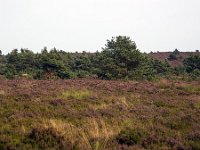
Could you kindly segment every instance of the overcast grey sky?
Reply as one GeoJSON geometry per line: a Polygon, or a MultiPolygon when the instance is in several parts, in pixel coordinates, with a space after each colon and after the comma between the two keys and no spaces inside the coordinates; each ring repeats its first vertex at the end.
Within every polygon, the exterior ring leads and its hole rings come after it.
{"type": "Polygon", "coordinates": [[[200,0],[0,0],[0,48],[5,54],[15,48],[28,48],[34,51],[40,51],[45,45],[49,48],[55,47],[67,51],[92,51],[100,50],[105,44],[107,39],[111,39],[112,36],[123,35],[129,36],[137,43],[138,47],[142,52],[159,51],[168,51],[173,50],[176,48],[183,51],[190,51],[200,49],[200,0]]]}

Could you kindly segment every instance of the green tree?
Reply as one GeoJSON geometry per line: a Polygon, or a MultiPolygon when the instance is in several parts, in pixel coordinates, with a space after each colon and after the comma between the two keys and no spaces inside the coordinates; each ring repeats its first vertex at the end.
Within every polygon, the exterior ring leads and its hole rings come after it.
{"type": "Polygon", "coordinates": [[[105,47],[101,53],[98,58],[99,60],[100,67],[100,71],[98,74],[99,77],[108,79],[112,79],[126,78],[133,77],[134,72],[138,72],[138,69],[143,66],[144,66],[146,58],[146,56],[140,52],[137,48],[136,43],[129,38],[131,37],[121,36],[116,36],[118,37],[114,37],[110,40],[107,40],[107,43],[105,47]]]}
{"type": "Polygon", "coordinates": [[[16,75],[20,75],[24,73],[32,74],[32,72],[36,69],[35,62],[35,54],[31,51],[27,49],[21,49],[19,53],[17,49],[14,49],[13,51],[6,56],[7,62],[8,67],[6,68],[13,68],[17,71],[15,71],[16,75]],[[10,67],[11,66],[13,67],[10,67]]]}
{"type": "Polygon", "coordinates": [[[172,60],[177,60],[180,54],[181,53],[177,50],[179,49],[176,49],[169,55],[168,60],[174,61],[172,60]]]}
{"type": "Polygon", "coordinates": [[[47,48],[46,47],[42,50],[41,54],[38,54],[37,59],[38,59],[37,64],[39,71],[38,69],[38,74],[36,74],[37,77],[44,78],[61,78],[63,79],[70,78],[70,75],[71,73],[68,67],[63,59],[64,58],[66,58],[62,56],[65,54],[62,50],[61,52],[55,48],[54,48],[48,52],[47,48]]]}
{"type": "Polygon", "coordinates": [[[185,67],[187,72],[190,73],[194,71],[195,70],[200,70],[200,55],[191,55],[191,56],[185,59],[184,59],[183,63],[185,67]]]}

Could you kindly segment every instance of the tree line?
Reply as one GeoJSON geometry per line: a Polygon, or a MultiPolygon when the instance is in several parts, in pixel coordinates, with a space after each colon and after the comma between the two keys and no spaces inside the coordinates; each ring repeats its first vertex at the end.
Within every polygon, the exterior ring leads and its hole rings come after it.
{"type": "MultiPolygon", "coordinates": [[[[15,49],[6,55],[2,55],[0,50],[0,74],[7,78],[11,79],[22,76],[26,76],[33,79],[59,79],[82,78],[91,78],[108,79],[106,80],[115,79],[140,80],[147,79],[145,80],[151,80],[159,77],[180,76],[185,75],[194,79],[198,79],[200,76],[200,55],[192,55],[183,61],[183,66],[173,68],[166,61],[162,61],[156,60],[150,57],[145,53],[141,53],[137,47],[135,42],[130,39],[130,37],[124,36],[118,36],[111,39],[112,40],[108,40],[105,46],[101,52],[91,53],[81,52],[83,53],[69,53],[55,48],[48,50],[45,46],[40,53],[35,53],[27,49],[23,49],[19,50],[15,49]]],[[[169,58],[174,59],[177,52],[176,49],[169,58]]]]}

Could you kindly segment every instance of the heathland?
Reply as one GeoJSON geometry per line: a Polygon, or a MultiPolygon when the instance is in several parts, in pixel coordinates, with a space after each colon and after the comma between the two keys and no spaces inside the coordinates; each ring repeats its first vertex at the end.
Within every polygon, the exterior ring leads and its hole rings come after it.
{"type": "Polygon", "coordinates": [[[184,81],[161,80],[157,81],[110,81],[90,79],[62,80],[8,80],[2,79],[0,86],[0,149],[100,149],[194,149],[200,149],[200,81],[195,81],[186,82],[184,81]]]}
{"type": "Polygon", "coordinates": [[[200,55],[199,51],[187,53],[183,53],[176,49],[172,52],[166,53],[153,53],[148,54],[140,52],[135,43],[129,37],[119,36],[108,40],[101,52],[91,53],[69,53],[55,48],[50,50],[45,47],[40,53],[35,53],[28,49],[14,50],[4,56],[0,50],[0,150],[27,150],[31,149],[52,150],[56,149],[61,150],[81,149],[85,150],[124,149],[177,149],[181,150],[200,149],[200,55]]]}

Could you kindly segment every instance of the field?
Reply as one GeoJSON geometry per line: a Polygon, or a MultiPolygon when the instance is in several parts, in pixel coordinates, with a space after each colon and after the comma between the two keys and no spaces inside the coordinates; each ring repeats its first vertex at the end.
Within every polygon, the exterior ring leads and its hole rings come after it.
{"type": "Polygon", "coordinates": [[[28,80],[24,79],[18,80],[10,80],[0,79],[0,149],[58,149],[92,149],[96,150],[109,149],[200,149],[200,81],[194,81],[190,82],[162,80],[149,82],[145,81],[107,81],[91,79],[61,80],[28,80]]]}

